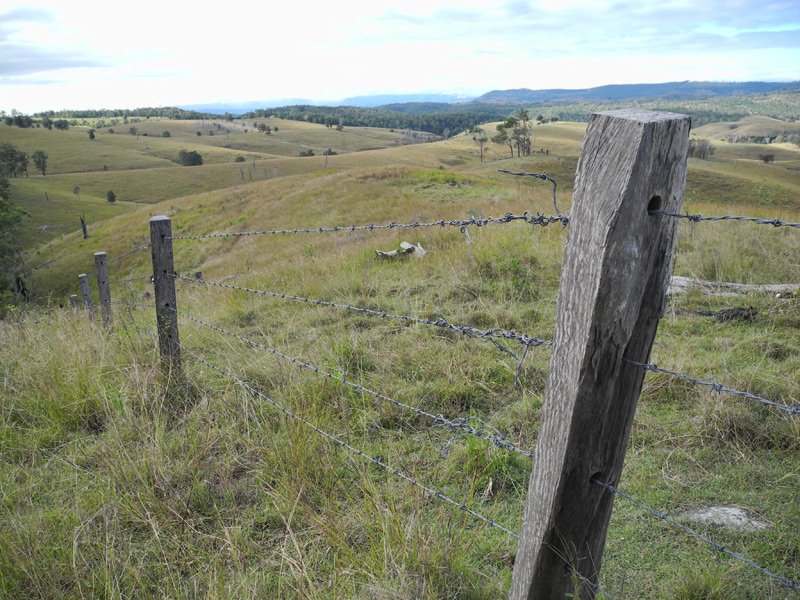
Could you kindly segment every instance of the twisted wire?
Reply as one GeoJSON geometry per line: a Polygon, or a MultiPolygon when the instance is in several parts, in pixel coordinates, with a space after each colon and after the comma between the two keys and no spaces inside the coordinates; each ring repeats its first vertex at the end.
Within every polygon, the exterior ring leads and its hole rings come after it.
{"type": "Polygon", "coordinates": [[[284,354],[279,351],[265,345],[199,319],[176,309],[172,308],[173,312],[186,318],[209,328],[240,340],[252,346],[269,352],[288,361],[340,382],[377,399],[385,400],[400,407],[432,420],[434,427],[445,427],[458,435],[471,435],[490,442],[499,448],[513,451],[529,457],[533,457],[533,452],[520,449],[504,435],[492,427],[483,428],[476,428],[469,422],[475,420],[485,425],[483,421],[474,417],[459,418],[451,420],[446,418],[442,414],[435,415],[417,407],[412,406],[369,389],[360,384],[350,381],[346,377],[340,377],[301,360],[284,354]]]}
{"type": "Polygon", "coordinates": [[[150,247],[150,243],[148,242],[137,247],[130,251],[116,257],[107,260],[108,264],[109,263],[119,260],[129,255],[144,249],[150,247]]]}
{"type": "Polygon", "coordinates": [[[37,266],[33,267],[33,271],[44,267],[56,261],[66,255],[68,253],[63,253],[45,262],[40,264],[37,266]]]}
{"type": "Polygon", "coordinates": [[[593,482],[603,487],[607,490],[632,502],[644,509],[652,516],[668,522],[678,527],[685,532],[712,546],[718,552],[727,554],[732,557],[747,564],[774,579],[778,581],[784,586],[795,591],[800,591],[800,585],[793,581],[785,577],[777,575],[706,537],[687,526],[676,521],[665,514],[647,506],[629,495],[619,490],[610,484],[596,479],[592,479],[593,482]]]}
{"type": "Polygon", "coordinates": [[[497,338],[515,340],[527,347],[545,345],[552,345],[552,341],[499,328],[483,330],[474,327],[452,324],[442,318],[432,319],[425,319],[404,315],[396,315],[382,311],[297,296],[289,294],[273,292],[209,281],[203,279],[188,277],[173,273],[173,277],[177,279],[251,293],[271,297],[294,300],[305,303],[330,307],[378,316],[384,318],[405,320],[411,322],[440,327],[454,331],[470,337],[478,338],[492,343],[499,349],[512,355],[514,358],[518,358],[512,351],[497,342],[497,338]]]}
{"type": "Polygon", "coordinates": [[[565,215],[562,215],[557,206],[556,192],[557,190],[557,182],[553,179],[543,173],[535,173],[515,172],[503,169],[498,169],[498,172],[523,177],[528,176],[547,181],[552,183],[552,196],[554,208],[564,228],[569,222],[569,217],[565,215]]]}
{"type": "Polygon", "coordinates": [[[647,371],[660,372],[667,374],[701,385],[709,387],[714,391],[718,393],[726,392],[733,395],[737,395],[756,400],[766,405],[777,409],[791,415],[800,416],[800,403],[794,402],[790,405],[784,405],[750,393],[726,388],[715,381],[711,382],[695,378],[687,375],[661,368],[654,364],[647,364],[627,359],[622,359],[626,362],[643,368],[647,371]]]}
{"type": "Polygon", "coordinates": [[[389,472],[421,489],[428,494],[448,503],[491,526],[496,528],[513,537],[519,539],[518,535],[490,518],[486,517],[467,507],[465,503],[454,500],[439,491],[422,484],[415,479],[398,471],[382,461],[366,454],[345,442],[326,432],[273,400],[229,371],[211,363],[195,353],[179,342],[177,342],[180,348],[210,368],[223,374],[237,382],[250,392],[260,397],[285,414],[309,427],[331,441],[370,462],[381,467],[389,472]]]}
{"type": "Polygon", "coordinates": [[[443,228],[447,226],[460,228],[463,233],[468,226],[482,227],[489,224],[503,224],[521,220],[529,224],[545,226],[553,223],[564,222],[567,218],[562,215],[556,216],[549,216],[526,211],[521,216],[510,212],[501,217],[487,217],[483,218],[473,217],[469,219],[440,220],[434,222],[392,223],[380,225],[376,224],[307,228],[283,229],[220,233],[212,234],[181,236],[167,236],[166,239],[175,240],[203,239],[272,234],[284,234],[317,233],[391,229],[404,228],[435,227],[443,228]]]}
{"type": "Polygon", "coordinates": [[[706,217],[698,214],[689,214],[688,211],[684,214],[668,212],[661,210],[651,210],[647,214],[659,214],[672,217],[688,219],[693,222],[708,221],[716,221],[731,220],[752,222],[758,224],[771,225],[775,227],[791,227],[800,228],[800,223],[796,223],[786,222],[776,218],[772,219],[738,216],[733,215],[715,216],[706,217]]]}
{"type": "Polygon", "coordinates": [[[109,284],[114,284],[132,282],[145,279],[152,279],[153,275],[143,275],[145,276],[141,276],[132,278],[118,280],[110,281],[109,284]]]}

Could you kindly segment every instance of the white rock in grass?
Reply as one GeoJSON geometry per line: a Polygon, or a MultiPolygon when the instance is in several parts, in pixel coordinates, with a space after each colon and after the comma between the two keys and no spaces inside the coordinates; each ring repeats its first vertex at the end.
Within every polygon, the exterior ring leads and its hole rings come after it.
{"type": "Polygon", "coordinates": [[[713,505],[705,507],[694,507],[681,512],[681,516],[692,521],[703,523],[713,526],[738,531],[750,532],[767,529],[769,524],[759,519],[751,512],[736,506],[713,505]]]}
{"type": "Polygon", "coordinates": [[[422,258],[428,252],[418,243],[416,246],[403,240],[400,245],[400,249],[386,252],[384,251],[376,250],[377,256],[381,258],[389,258],[407,255],[412,255],[418,258],[422,258]]]}

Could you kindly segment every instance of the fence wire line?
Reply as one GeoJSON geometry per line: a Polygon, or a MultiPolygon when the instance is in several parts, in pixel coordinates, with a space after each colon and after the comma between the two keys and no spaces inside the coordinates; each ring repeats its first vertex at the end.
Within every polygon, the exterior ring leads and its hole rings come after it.
{"type": "Polygon", "coordinates": [[[37,266],[33,267],[33,271],[44,267],[56,261],[64,256],[68,253],[63,253],[45,262],[40,264],[37,266]]]}
{"type": "Polygon", "coordinates": [[[128,303],[120,301],[112,301],[112,304],[131,307],[157,308],[155,304],[132,303],[128,303]]]}
{"type": "Polygon", "coordinates": [[[150,247],[150,243],[148,242],[137,247],[130,251],[116,257],[107,260],[108,264],[109,263],[119,260],[129,255],[144,249],[150,247]]]}
{"type": "Polygon", "coordinates": [[[173,312],[197,323],[240,340],[250,345],[267,351],[290,362],[311,370],[328,378],[337,380],[376,399],[382,399],[433,421],[433,427],[445,427],[458,436],[463,435],[471,435],[487,441],[499,448],[513,451],[529,457],[533,457],[533,452],[520,449],[503,434],[476,416],[448,419],[441,414],[435,415],[417,407],[411,406],[382,394],[369,389],[360,384],[348,380],[346,376],[342,377],[332,374],[299,359],[284,354],[277,350],[217,326],[211,324],[173,308],[173,312]],[[471,424],[472,420],[479,423],[480,427],[476,428],[471,424]]]}
{"type": "Polygon", "coordinates": [[[473,225],[478,227],[482,227],[489,224],[503,224],[520,220],[533,225],[547,226],[553,223],[560,223],[569,218],[562,216],[549,216],[526,211],[521,216],[510,212],[501,217],[492,217],[463,219],[443,220],[432,222],[424,222],[402,223],[392,222],[388,224],[378,225],[373,224],[361,225],[323,227],[235,232],[182,236],[168,236],[164,239],[173,240],[182,240],[216,238],[272,234],[288,234],[338,232],[406,228],[433,227],[443,227],[447,226],[460,228],[463,233],[467,232],[466,228],[473,225]]]}
{"type": "Polygon", "coordinates": [[[396,315],[382,311],[297,296],[289,294],[266,291],[204,280],[204,279],[188,277],[173,273],[174,278],[186,281],[242,291],[260,295],[293,300],[310,304],[325,306],[367,314],[373,315],[388,319],[397,319],[444,328],[472,337],[491,342],[499,349],[508,353],[516,359],[520,360],[511,350],[499,343],[497,339],[506,339],[515,340],[527,347],[545,345],[552,345],[552,340],[545,340],[534,336],[530,336],[499,328],[483,330],[474,327],[452,324],[442,318],[432,319],[425,319],[404,315],[396,315]]]}
{"type": "Polygon", "coordinates": [[[345,442],[326,432],[311,423],[273,400],[229,371],[213,364],[196,354],[178,341],[178,346],[189,354],[209,367],[225,375],[238,383],[250,392],[260,397],[285,414],[309,427],[321,435],[333,442],[412,484],[429,494],[452,505],[489,525],[498,529],[519,540],[519,535],[510,530],[491,519],[480,514],[468,507],[463,503],[452,499],[441,492],[423,485],[413,478],[398,471],[382,461],[366,454],[345,442]]]}
{"type": "Polygon", "coordinates": [[[738,216],[733,215],[715,216],[706,217],[698,214],[689,214],[687,210],[686,214],[674,213],[661,210],[651,210],[647,214],[660,214],[671,217],[688,219],[693,222],[706,221],[715,221],[732,220],[753,222],[757,224],[771,225],[775,227],[789,227],[800,228],[800,223],[796,223],[786,222],[776,218],[772,219],[738,216]]]}
{"type": "Polygon", "coordinates": [[[567,226],[569,222],[569,216],[563,215],[559,210],[557,206],[556,194],[557,188],[557,182],[553,179],[543,173],[535,173],[515,172],[503,169],[498,169],[498,172],[523,177],[532,177],[552,183],[552,195],[554,208],[563,227],[567,226]]]}
{"type": "Polygon", "coordinates": [[[141,276],[132,278],[118,280],[110,281],[109,284],[114,284],[132,282],[145,279],[150,279],[152,280],[153,275],[143,275],[145,276],[141,276]]]}
{"type": "Polygon", "coordinates": [[[647,371],[660,372],[667,374],[701,385],[709,387],[714,391],[719,393],[723,392],[756,400],[766,405],[780,410],[788,414],[793,415],[800,416],[800,403],[795,401],[790,405],[781,404],[750,393],[726,388],[715,381],[711,382],[698,379],[687,375],[661,368],[654,364],[647,364],[627,359],[622,359],[626,362],[643,368],[647,371]]]}
{"type": "Polygon", "coordinates": [[[777,575],[769,571],[746,558],[734,552],[706,537],[687,526],[676,521],[665,514],[647,506],[629,495],[619,490],[609,483],[603,482],[596,479],[592,479],[593,482],[603,487],[607,490],[632,502],[644,509],[652,516],[668,522],[678,527],[685,532],[712,546],[718,552],[727,554],[736,559],[745,563],[772,578],[778,581],[784,586],[795,591],[800,591],[800,585],[793,581],[785,577],[777,575]]]}

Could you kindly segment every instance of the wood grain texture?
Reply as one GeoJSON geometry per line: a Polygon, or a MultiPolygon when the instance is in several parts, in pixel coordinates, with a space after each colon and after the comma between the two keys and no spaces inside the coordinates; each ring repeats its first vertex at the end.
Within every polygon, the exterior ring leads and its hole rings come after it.
{"type": "MultiPolygon", "coordinates": [[[[632,422],[645,371],[623,362],[625,358],[647,363],[658,322],[664,310],[672,265],[678,221],[662,215],[648,215],[648,208],[680,212],[684,193],[690,119],[682,115],[634,110],[625,110],[594,114],[589,122],[578,165],[558,305],[553,349],[546,387],[543,411],[510,594],[511,600],[560,600],[574,591],[581,577],[596,583],[614,497],[592,481],[593,477],[617,485],[620,476],[632,422]]],[[[592,588],[582,584],[581,598],[594,598],[592,588]]]]}
{"type": "Polygon", "coordinates": [[[151,249],[157,329],[162,366],[166,372],[176,375],[180,373],[181,365],[178,326],[178,321],[175,286],[173,249],[171,237],[171,219],[165,216],[155,216],[150,219],[151,249]]]}
{"type": "Polygon", "coordinates": [[[81,274],[78,276],[79,282],[79,286],[83,303],[88,315],[89,320],[93,320],[93,308],[90,289],[87,274],[81,274]]]}
{"type": "Polygon", "coordinates": [[[95,271],[101,308],[102,319],[104,323],[109,324],[112,322],[111,301],[107,253],[103,252],[98,252],[94,254],[95,266],[95,271]]]}

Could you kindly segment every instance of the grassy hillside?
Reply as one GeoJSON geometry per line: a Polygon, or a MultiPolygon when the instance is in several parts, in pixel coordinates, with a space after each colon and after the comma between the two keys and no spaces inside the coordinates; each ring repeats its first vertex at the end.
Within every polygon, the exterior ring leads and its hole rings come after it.
{"type": "MultiPolygon", "coordinates": [[[[494,599],[507,595],[517,542],[338,446],[185,352],[186,383],[178,394],[166,394],[153,338],[154,318],[151,308],[115,306],[115,325],[108,329],[59,307],[81,272],[91,272],[94,251],[115,257],[147,241],[150,215],[169,214],[175,235],[496,216],[511,212],[554,212],[548,184],[499,174],[497,168],[547,173],[558,179],[558,207],[567,214],[583,125],[559,123],[537,127],[535,146],[550,152],[509,159],[503,146],[493,146],[483,164],[469,135],[430,144],[331,156],[326,172],[322,158],[260,158],[256,169],[277,165],[279,176],[242,181],[236,163],[146,170],[124,187],[156,190],[176,175],[180,197],[112,207],[124,213],[94,224],[89,241],[69,232],[38,257],[65,256],[35,273],[39,288],[52,291],[53,302],[40,309],[22,309],[0,323],[0,520],[11,525],[0,537],[0,595],[10,598],[201,598],[494,599]],[[203,178],[230,183],[220,190],[203,178]]],[[[492,345],[436,328],[179,280],[178,307],[187,313],[317,366],[340,379],[325,377],[182,317],[181,342],[317,427],[517,532],[532,461],[468,436],[458,438],[421,416],[344,384],[342,378],[447,419],[479,416],[527,451],[536,441],[550,351],[539,347],[528,354],[514,386],[518,362],[492,345]]],[[[477,327],[500,327],[550,339],[566,232],[557,226],[532,228],[519,222],[470,229],[471,245],[456,227],[218,238],[175,241],[175,269],[186,276],[201,270],[206,280],[477,327]],[[430,251],[423,260],[378,260],[374,251],[395,249],[405,239],[430,251]]],[[[716,394],[662,374],[647,374],[620,488],[675,517],[688,507],[718,503],[742,507],[770,524],[764,531],[734,532],[700,524],[701,532],[775,572],[800,579],[800,514],[794,509],[800,488],[800,429],[798,422],[743,398],[716,394]]],[[[800,303],[767,295],[715,297],[694,294],[672,299],[655,341],[654,363],[788,404],[800,398],[800,303]],[[699,312],[751,307],[758,313],[754,320],[721,322],[699,312]]],[[[629,503],[617,501],[599,581],[616,598],[702,599],[715,596],[735,600],[792,597],[757,571],[719,556],[629,503]]],[[[676,273],[703,278],[754,283],[800,282],[798,230],[739,223],[681,223],[676,273]]],[[[721,145],[709,160],[691,159],[686,210],[708,214],[725,212],[800,221],[790,146],[775,165],[729,154],[740,148],[721,145]],[[767,204],[751,194],[765,180],[795,195],[767,204]]],[[[111,264],[111,279],[148,275],[150,252],[142,250],[111,264]]],[[[113,286],[114,300],[149,304],[152,285],[143,280],[113,286]]]]}

